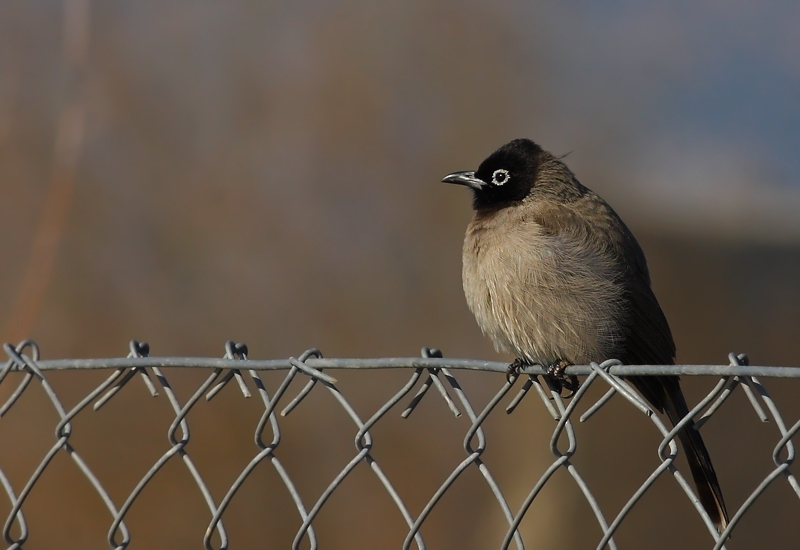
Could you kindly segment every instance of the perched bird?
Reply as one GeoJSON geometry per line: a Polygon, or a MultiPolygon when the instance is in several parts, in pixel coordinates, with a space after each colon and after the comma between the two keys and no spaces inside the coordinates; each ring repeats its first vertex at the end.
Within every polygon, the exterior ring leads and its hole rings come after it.
{"type": "MultiPolygon", "coordinates": [[[[468,304],[484,334],[490,337],[497,350],[517,356],[511,371],[524,365],[540,364],[559,376],[567,365],[595,363],[614,358],[628,365],[674,365],[675,347],[669,326],[651,287],[647,264],[640,245],[614,210],[600,197],[581,184],[561,160],[528,139],[516,139],[498,149],[481,163],[478,170],[450,173],[442,181],[472,188],[474,215],[468,227],[463,247],[463,286],[468,304]]],[[[717,477],[701,436],[690,423],[678,433],[703,507],[719,530],[727,524],[728,516],[717,477]]],[[[632,376],[627,378],[658,411],[666,414],[674,425],[690,413],[676,376],[632,376]]]]}

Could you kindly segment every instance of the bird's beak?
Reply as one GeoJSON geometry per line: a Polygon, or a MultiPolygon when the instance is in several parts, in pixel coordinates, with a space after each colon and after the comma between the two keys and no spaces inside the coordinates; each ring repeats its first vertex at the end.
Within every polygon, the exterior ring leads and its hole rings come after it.
{"type": "Polygon", "coordinates": [[[486,186],[485,182],[475,177],[475,171],[462,171],[450,174],[443,178],[442,182],[456,184],[465,185],[475,190],[479,190],[486,186]]]}

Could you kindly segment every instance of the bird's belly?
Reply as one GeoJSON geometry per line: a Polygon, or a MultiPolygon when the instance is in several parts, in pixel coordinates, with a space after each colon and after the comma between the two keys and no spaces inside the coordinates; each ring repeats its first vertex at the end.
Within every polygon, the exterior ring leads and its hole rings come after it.
{"type": "Polygon", "coordinates": [[[482,331],[493,340],[495,348],[534,363],[549,365],[561,359],[577,364],[586,364],[591,361],[601,361],[614,355],[619,328],[618,319],[622,301],[622,293],[611,268],[600,262],[589,253],[543,237],[536,242],[505,235],[503,243],[489,248],[478,246],[478,254],[467,254],[467,246],[474,251],[476,243],[465,242],[463,281],[467,302],[482,331]]]}

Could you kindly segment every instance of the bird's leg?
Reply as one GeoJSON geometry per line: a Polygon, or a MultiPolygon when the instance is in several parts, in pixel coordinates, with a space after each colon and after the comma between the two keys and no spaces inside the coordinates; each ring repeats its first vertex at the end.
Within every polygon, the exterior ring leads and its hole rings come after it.
{"type": "Polygon", "coordinates": [[[579,383],[577,377],[574,375],[565,375],[565,369],[573,364],[564,359],[559,359],[547,369],[547,375],[554,383],[560,396],[561,390],[564,387],[572,393],[564,398],[572,397],[579,387],[579,383]]]}
{"type": "Polygon", "coordinates": [[[512,383],[512,379],[516,379],[522,369],[529,365],[522,359],[518,357],[510,364],[507,369],[506,376],[507,382],[512,383]]]}

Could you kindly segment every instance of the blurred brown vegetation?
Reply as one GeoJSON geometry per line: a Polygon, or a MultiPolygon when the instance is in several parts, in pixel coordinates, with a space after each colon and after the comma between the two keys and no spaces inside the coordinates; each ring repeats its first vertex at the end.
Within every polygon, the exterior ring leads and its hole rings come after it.
{"type": "MultiPolygon", "coordinates": [[[[496,358],[466,309],[460,285],[460,242],[470,214],[468,195],[437,183],[449,171],[473,168],[490,151],[512,138],[528,136],[559,152],[576,149],[569,159],[582,181],[615,203],[646,249],[657,294],[672,326],[681,363],[725,364],[728,351],[748,352],[754,365],[798,365],[800,246],[791,239],[772,242],[651,223],[653,205],[638,205],[625,164],[649,129],[637,119],[645,107],[616,98],[607,103],[620,108],[555,112],[549,106],[566,92],[547,19],[556,8],[544,4],[530,32],[522,32],[512,12],[485,4],[437,3],[193,3],[92,3],[83,59],[70,58],[63,26],[75,4],[0,4],[0,217],[0,308],[6,339],[34,338],[47,358],[124,356],[131,337],[151,343],[153,355],[221,356],[225,340],[246,341],[254,358],[287,357],[317,346],[328,356],[410,356],[426,345],[442,348],[446,356],[496,358]],[[56,151],[65,111],[78,105],[84,131],[73,139],[75,160],[56,151]],[[44,282],[24,292],[32,277],[44,282]]],[[[136,380],[100,412],[79,415],[72,441],[119,503],[167,446],[165,433],[173,416],[163,396],[153,400],[136,380]]],[[[376,456],[416,513],[463,456],[464,417],[456,421],[439,401],[429,398],[407,422],[395,416],[375,429],[376,456]]],[[[614,403],[580,430],[578,464],[611,514],[656,465],[656,439],[623,403],[614,403]]],[[[31,548],[101,548],[110,521],[104,506],[65,454],[59,454],[26,504],[31,548]]],[[[283,421],[285,440],[279,452],[309,505],[354,452],[352,423],[321,392],[283,421]]],[[[261,406],[230,389],[192,412],[190,452],[218,500],[255,451],[251,437],[261,406]]],[[[197,547],[209,514],[179,459],[172,460],[128,515],[135,549],[197,547]]],[[[770,469],[777,429],[760,423],[739,394],[703,429],[732,511],[770,469]]],[[[363,464],[315,522],[324,546],[398,547],[404,536],[403,522],[363,464]]],[[[547,447],[552,421],[531,401],[514,414],[490,419],[488,460],[515,508],[551,459],[547,447]]],[[[299,522],[273,471],[264,464],[235,500],[225,519],[234,547],[288,547],[299,522]]],[[[423,530],[430,548],[498,547],[499,515],[477,473],[469,470],[423,530]]],[[[620,547],[666,548],[711,546],[703,528],[670,481],[662,480],[619,531],[620,547]]],[[[562,474],[537,500],[524,525],[531,547],[593,548],[600,533],[573,485],[562,474]]],[[[0,464],[19,488],[52,442],[56,414],[34,386],[0,423],[0,464]]],[[[728,548],[783,547],[800,536],[800,527],[787,519],[798,503],[781,479],[748,515],[728,548]]],[[[399,372],[337,375],[364,419],[394,392],[406,375],[399,372]]],[[[51,377],[66,406],[74,405],[105,375],[61,373],[51,377]]],[[[799,417],[798,383],[766,381],[789,422],[799,417]]],[[[488,398],[503,381],[468,374],[463,382],[474,396],[488,398]]],[[[203,373],[173,373],[173,381],[182,400],[202,381],[203,373]]],[[[685,380],[688,397],[699,400],[712,381],[685,380]]]]}

